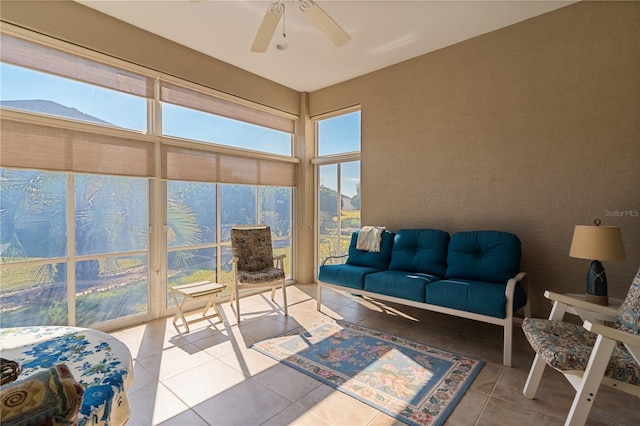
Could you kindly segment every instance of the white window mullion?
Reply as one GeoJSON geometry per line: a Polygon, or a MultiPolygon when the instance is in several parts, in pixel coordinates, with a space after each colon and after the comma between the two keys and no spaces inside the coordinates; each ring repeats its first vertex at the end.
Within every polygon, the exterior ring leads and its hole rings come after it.
{"type": "Polygon", "coordinates": [[[336,177],[337,179],[336,185],[337,191],[337,230],[336,241],[338,249],[338,253],[343,254],[341,250],[342,220],[341,222],[342,214],[342,200],[341,179],[342,163],[338,161],[336,169],[337,173],[336,177]]]}
{"type": "Polygon", "coordinates": [[[74,181],[75,175],[69,172],[67,182],[67,257],[68,255],[67,270],[68,312],[68,323],[71,327],[76,325],[76,278],[75,239],[75,186],[74,181]]]}
{"type": "MultiPolygon", "coordinates": [[[[154,147],[154,165],[155,175],[150,181],[149,216],[149,310],[152,318],[158,318],[165,314],[167,304],[166,297],[167,268],[166,264],[167,246],[166,238],[167,234],[167,222],[166,218],[167,202],[167,184],[161,179],[162,159],[162,145],[158,140],[154,147]]],[[[160,99],[160,79],[154,79],[154,98],[148,101],[148,133],[158,136],[162,134],[162,115],[160,99]]]]}
{"type": "Polygon", "coordinates": [[[261,221],[262,215],[262,210],[261,203],[262,195],[261,197],[262,192],[261,190],[262,186],[258,185],[256,187],[256,221],[258,224],[262,224],[262,219],[261,221]]]}
{"type": "Polygon", "coordinates": [[[222,282],[220,275],[221,271],[222,259],[222,247],[221,224],[221,215],[222,217],[221,209],[220,184],[215,184],[216,189],[215,193],[216,193],[216,245],[216,282],[222,282]]]}

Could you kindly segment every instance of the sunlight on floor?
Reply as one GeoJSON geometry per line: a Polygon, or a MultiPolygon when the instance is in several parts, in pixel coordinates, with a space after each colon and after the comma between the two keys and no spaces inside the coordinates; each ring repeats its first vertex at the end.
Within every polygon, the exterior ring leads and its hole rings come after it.
{"type": "MultiPolygon", "coordinates": [[[[191,332],[180,334],[172,324],[172,316],[111,333],[129,347],[134,358],[134,382],[129,392],[132,415],[128,426],[169,425],[185,426],[210,425],[399,425],[395,419],[292,368],[286,366],[250,348],[253,343],[277,335],[325,315],[481,359],[487,363],[445,424],[458,425],[503,423],[505,418],[520,425],[561,425],[571,405],[573,390],[560,374],[546,370],[537,399],[528,400],[522,396],[522,389],[534,354],[518,327],[514,327],[513,369],[502,367],[502,333],[499,327],[413,308],[381,303],[343,293],[324,290],[322,313],[316,310],[315,285],[297,285],[288,287],[289,317],[282,314],[280,294],[276,293],[276,303],[271,302],[268,292],[242,299],[242,320],[239,325],[229,303],[218,305],[224,321],[219,324],[215,318],[190,325],[191,332]]],[[[599,393],[589,419],[594,423],[627,425],[640,423],[640,412],[636,410],[637,398],[604,387],[599,393]]],[[[192,316],[202,315],[198,310],[192,316]]]]}

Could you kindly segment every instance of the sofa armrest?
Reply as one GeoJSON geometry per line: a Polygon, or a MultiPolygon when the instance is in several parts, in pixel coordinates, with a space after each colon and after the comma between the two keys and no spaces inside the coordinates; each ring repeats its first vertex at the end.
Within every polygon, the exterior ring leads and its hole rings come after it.
{"type": "Polygon", "coordinates": [[[518,284],[524,287],[525,292],[527,295],[527,299],[526,303],[524,307],[525,311],[525,317],[531,317],[529,297],[530,293],[530,288],[528,276],[525,272],[520,272],[515,276],[507,281],[505,292],[505,296],[507,301],[506,312],[507,317],[511,317],[513,314],[513,304],[515,296],[515,289],[518,284]]]}
{"type": "Polygon", "coordinates": [[[343,254],[345,255],[335,256],[329,256],[322,260],[321,266],[325,266],[326,262],[332,259],[336,259],[343,258],[348,256],[348,254],[343,254]]]}
{"type": "Polygon", "coordinates": [[[519,272],[512,280],[516,281],[517,282],[523,282],[527,276],[528,275],[524,272],[519,272]]]}

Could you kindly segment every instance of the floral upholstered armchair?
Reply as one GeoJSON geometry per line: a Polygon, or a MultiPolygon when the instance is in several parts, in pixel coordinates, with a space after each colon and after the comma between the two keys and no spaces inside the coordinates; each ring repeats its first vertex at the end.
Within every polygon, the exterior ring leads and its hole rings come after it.
{"type": "Polygon", "coordinates": [[[570,425],[584,425],[601,384],[608,385],[636,396],[640,397],[640,268],[631,285],[626,298],[618,311],[617,320],[612,327],[587,321],[581,326],[561,321],[568,305],[597,312],[599,306],[547,291],[544,296],[555,301],[549,319],[526,318],[522,325],[525,334],[536,355],[523,391],[526,398],[534,398],[545,367],[549,365],[563,374],[577,391],[565,424],[570,425]]]}
{"type": "Polygon", "coordinates": [[[240,319],[240,289],[271,288],[271,300],[274,301],[276,288],[281,287],[283,292],[284,315],[288,315],[284,267],[283,262],[285,255],[274,256],[273,252],[270,227],[261,225],[235,226],[231,228],[231,239],[233,254],[233,270],[232,285],[230,293],[230,302],[233,307],[234,299],[236,304],[236,316],[239,323],[240,319]]]}

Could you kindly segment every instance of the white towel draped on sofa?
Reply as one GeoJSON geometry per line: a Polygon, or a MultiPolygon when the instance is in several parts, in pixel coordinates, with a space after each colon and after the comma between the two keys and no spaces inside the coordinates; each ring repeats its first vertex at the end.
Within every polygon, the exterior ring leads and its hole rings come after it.
{"type": "Polygon", "coordinates": [[[382,232],[386,230],[386,227],[376,226],[363,226],[358,233],[358,237],[356,247],[359,250],[364,250],[372,252],[380,252],[380,245],[382,237],[382,232]]]}

